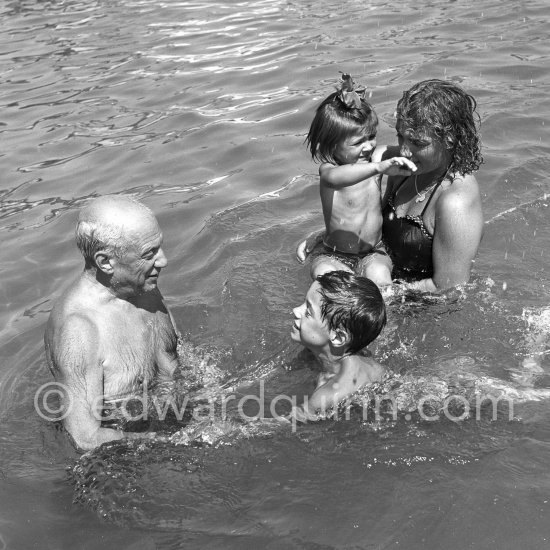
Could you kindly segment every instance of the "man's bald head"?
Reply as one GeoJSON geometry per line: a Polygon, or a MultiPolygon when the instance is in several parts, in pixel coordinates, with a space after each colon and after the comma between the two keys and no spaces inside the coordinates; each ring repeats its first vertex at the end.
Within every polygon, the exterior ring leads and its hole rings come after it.
{"type": "Polygon", "coordinates": [[[76,242],[88,265],[94,262],[94,255],[100,251],[108,251],[118,257],[123,255],[132,241],[132,235],[146,224],[157,224],[156,218],[150,209],[138,201],[127,196],[119,195],[106,195],[94,199],[86,206],[80,212],[76,228],[76,242]]]}

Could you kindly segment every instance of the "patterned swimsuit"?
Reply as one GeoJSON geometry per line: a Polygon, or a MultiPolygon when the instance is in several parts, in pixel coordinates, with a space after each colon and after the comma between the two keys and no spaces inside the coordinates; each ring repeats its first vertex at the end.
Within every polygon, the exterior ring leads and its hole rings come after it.
{"type": "Polygon", "coordinates": [[[402,272],[407,276],[422,278],[430,277],[433,273],[432,249],[433,241],[433,236],[429,234],[424,224],[423,216],[441,182],[434,187],[420,215],[398,217],[394,205],[396,194],[406,179],[406,177],[395,189],[383,210],[383,241],[394,265],[394,269],[398,272],[402,272]]]}

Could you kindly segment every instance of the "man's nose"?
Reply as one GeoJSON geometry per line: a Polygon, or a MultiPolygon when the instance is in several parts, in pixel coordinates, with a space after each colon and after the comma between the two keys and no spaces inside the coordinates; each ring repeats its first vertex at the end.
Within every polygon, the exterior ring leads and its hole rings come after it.
{"type": "Polygon", "coordinates": [[[167,259],[162,248],[160,248],[157,253],[157,255],[155,261],[155,267],[160,268],[158,269],[166,267],[167,263],[167,259]]]}

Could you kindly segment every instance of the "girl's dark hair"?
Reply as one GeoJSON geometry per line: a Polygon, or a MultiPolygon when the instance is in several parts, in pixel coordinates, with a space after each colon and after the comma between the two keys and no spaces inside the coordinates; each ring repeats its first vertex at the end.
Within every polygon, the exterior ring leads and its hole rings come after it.
{"type": "Polygon", "coordinates": [[[322,318],[327,321],[330,330],[344,329],[350,337],[350,341],[347,351],[351,353],[356,353],[376,339],[386,323],[386,308],[381,294],[376,284],[369,279],[346,271],[331,271],[319,276],[317,280],[320,285],[320,293],[322,298],[321,311],[322,318]]]}
{"type": "Polygon", "coordinates": [[[452,160],[448,169],[449,173],[457,173],[463,175],[477,170],[483,161],[481,153],[481,145],[477,127],[479,123],[479,115],[476,111],[477,104],[474,98],[452,82],[435,79],[420,81],[404,93],[397,106],[397,126],[404,124],[418,137],[428,134],[434,136],[452,151],[452,160]]]}
{"type": "Polygon", "coordinates": [[[361,99],[361,108],[349,107],[339,98],[339,92],[334,92],[327,97],[318,107],[305,141],[314,160],[336,164],[341,164],[335,156],[335,152],[339,144],[349,136],[359,132],[365,132],[369,134],[375,134],[379,120],[373,108],[366,100],[361,99]]]}

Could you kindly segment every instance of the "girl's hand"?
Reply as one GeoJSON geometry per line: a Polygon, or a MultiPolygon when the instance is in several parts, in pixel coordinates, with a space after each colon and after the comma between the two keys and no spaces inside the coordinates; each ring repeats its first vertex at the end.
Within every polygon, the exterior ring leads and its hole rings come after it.
{"type": "Polygon", "coordinates": [[[390,176],[408,176],[417,171],[417,167],[413,162],[404,157],[394,157],[378,163],[378,169],[380,174],[384,174],[390,176]]]}

